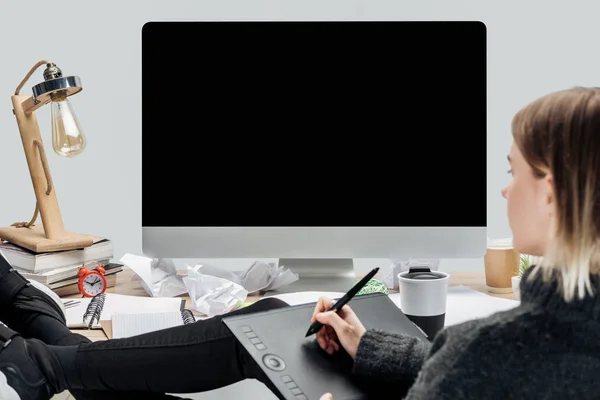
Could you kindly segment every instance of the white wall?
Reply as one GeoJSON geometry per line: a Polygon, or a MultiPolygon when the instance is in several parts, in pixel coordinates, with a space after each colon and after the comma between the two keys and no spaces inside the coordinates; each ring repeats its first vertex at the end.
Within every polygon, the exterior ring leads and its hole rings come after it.
{"type": "MultiPolygon", "coordinates": [[[[481,20],[488,26],[488,217],[489,235],[495,237],[510,235],[500,190],[507,181],[505,157],[511,143],[510,122],[512,115],[526,103],[548,92],[577,85],[595,85],[600,75],[600,54],[598,50],[600,4],[594,1],[516,0],[495,1],[487,0],[429,0],[420,2],[401,0],[328,0],[277,1],[273,0],[154,1],[142,0],[89,2],[75,1],[16,1],[0,0],[0,96],[0,163],[1,179],[0,225],[6,226],[18,220],[29,220],[35,203],[17,128],[11,109],[10,96],[30,67],[39,59],[48,58],[59,64],[65,74],[76,74],[82,78],[84,92],[71,99],[89,140],[87,151],[74,160],[60,158],[51,153],[49,107],[44,107],[38,114],[49,157],[56,190],[66,226],[69,230],[109,236],[115,241],[117,258],[126,252],[141,253],[140,179],[141,175],[140,137],[141,119],[140,29],[145,22],[152,20],[235,20],[255,19],[286,20],[319,19],[340,20],[481,20]]],[[[481,260],[443,261],[442,268],[447,270],[481,268],[481,260]]],[[[387,264],[386,260],[357,260],[359,269],[369,269],[374,263],[387,264]]],[[[186,91],[184,87],[174,87],[172,93],[175,99],[186,91]]],[[[468,193],[439,193],[440,201],[446,196],[468,196],[468,193]]],[[[39,71],[26,86],[27,90],[42,77],[39,71]]],[[[224,263],[235,268],[247,265],[227,259],[224,263]]],[[[461,171],[453,171],[453,179],[461,179],[461,171]]]]}
{"type": "MultiPolygon", "coordinates": [[[[148,20],[233,20],[256,19],[287,20],[318,19],[357,20],[481,20],[487,24],[489,49],[488,86],[488,223],[490,236],[510,236],[505,214],[505,203],[498,193],[507,180],[505,155],[510,145],[510,118],[521,106],[547,92],[576,85],[592,85],[597,82],[599,56],[596,51],[600,28],[594,19],[600,6],[591,1],[529,1],[433,0],[417,2],[376,0],[366,1],[339,0],[333,1],[222,0],[218,1],[106,1],[95,3],[56,0],[50,8],[47,2],[35,0],[25,2],[2,0],[0,10],[0,40],[2,47],[0,69],[0,91],[5,97],[0,101],[1,161],[3,197],[0,209],[0,226],[30,218],[35,202],[15,121],[11,111],[10,95],[31,66],[41,58],[49,58],[63,68],[65,74],[81,75],[85,91],[71,99],[89,140],[87,152],[72,160],[60,158],[50,151],[49,106],[37,112],[50,157],[51,169],[65,224],[69,230],[109,236],[115,241],[117,258],[125,252],[141,253],[140,216],[141,170],[140,138],[141,120],[140,28],[148,20]]],[[[29,93],[31,86],[41,78],[41,69],[25,87],[23,93],[29,93]]],[[[446,264],[461,268],[463,262],[446,264]]],[[[173,88],[175,96],[185,88],[173,88]]],[[[460,179],[460,171],[454,171],[454,179],[460,179]]],[[[469,194],[440,194],[440,200],[449,195],[469,194]]]]}

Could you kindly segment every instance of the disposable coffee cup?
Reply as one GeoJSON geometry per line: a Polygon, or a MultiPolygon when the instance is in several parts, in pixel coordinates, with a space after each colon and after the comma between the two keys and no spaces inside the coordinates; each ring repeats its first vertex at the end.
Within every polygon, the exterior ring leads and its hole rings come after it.
{"type": "Polygon", "coordinates": [[[436,334],[444,328],[445,321],[446,305],[449,278],[449,274],[439,271],[432,271],[426,267],[418,267],[407,270],[398,274],[399,288],[401,300],[401,309],[404,314],[427,335],[429,340],[432,341],[436,334]]]}
{"type": "Polygon", "coordinates": [[[520,254],[514,250],[512,240],[513,239],[508,238],[504,239],[488,239],[486,253],[484,257],[484,262],[486,285],[488,291],[492,293],[510,293],[513,291],[512,286],[512,277],[516,275],[520,261],[520,254]]]}

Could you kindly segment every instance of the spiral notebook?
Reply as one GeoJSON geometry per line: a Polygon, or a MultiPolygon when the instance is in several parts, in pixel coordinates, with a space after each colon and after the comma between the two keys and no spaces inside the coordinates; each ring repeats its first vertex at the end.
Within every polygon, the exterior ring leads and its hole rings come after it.
{"type": "MultiPolygon", "coordinates": [[[[148,314],[115,314],[112,316],[110,337],[116,339],[129,337],[174,327],[190,324],[196,321],[196,318],[190,310],[167,312],[148,314]]],[[[108,328],[103,326],[105,332],[108,328]]]]}
{"type": "Polygon", "coordinates": [[[162,313],[175,312],[179,313],[180,317],[185,309],[185,299],[178,298],[147,297],[123,295],[108,293],[103,293],[92,298],[70,299],[63,299],[66,310],[67,327],[73,329],[82,328],[101,329],[100,320],[111,320],[115,314],[151,314],[153,315],[162,313]]]}

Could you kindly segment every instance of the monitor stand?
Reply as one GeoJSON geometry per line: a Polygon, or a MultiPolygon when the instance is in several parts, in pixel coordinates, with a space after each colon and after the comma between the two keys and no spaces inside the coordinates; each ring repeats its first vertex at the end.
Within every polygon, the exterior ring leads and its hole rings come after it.
{"type": "Polygon", "coordinates": [[[275,291],[269,291],[269,294],[279,294],[303,291],[319,291],[340,292],[345,293],[357,282],[354,269],[353,259],[279,259],[279,267],[283,266],[299,276],[299,280],[283,287],[275,291]]]}

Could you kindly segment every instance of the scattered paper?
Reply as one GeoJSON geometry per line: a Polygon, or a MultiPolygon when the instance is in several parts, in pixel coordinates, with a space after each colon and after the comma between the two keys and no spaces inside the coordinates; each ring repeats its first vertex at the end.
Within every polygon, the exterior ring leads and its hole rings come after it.
{"type": "Polygon", "coordinates": [[[283,266],[278,267],[273,263],[268,263],[257,261],[244,271],[231,271],[208,264],[197,264],[198,271],[206,275],[222,278],[240,285],[251,294],[266,292],[272,290],[276,290],[284,286],[291,284],[299,279],[298,275],[293,273],[288,269],[283,266]]]}
{"type": "Polygon", "coordinates": [[[201,271],[201,264],[194,267],[188,267],[188,276],[183,278],[183,281],[191,300],[192,305],[191,308],[204,314],[210,317],[227,313],[243,303],[247,299],[248,291],[238,284],[226,279],[211,275],[207,275],[201,271]]]}
{"type": "Polygon", "coordinates": [[[168,259],[156,259],[130,254],[125,254],[120,260],[120,262],[132,269],[135,274],[134,279],[139,279],[141,284],[149,295],[153,297],[174,297],[187,293],[186,287],[181,276],[177,274],[176,266],[172,260],[168,259]]]}

